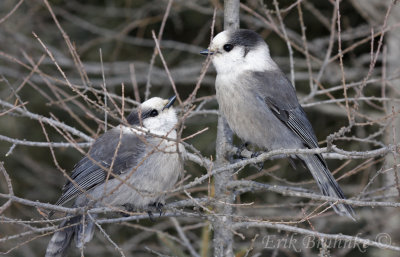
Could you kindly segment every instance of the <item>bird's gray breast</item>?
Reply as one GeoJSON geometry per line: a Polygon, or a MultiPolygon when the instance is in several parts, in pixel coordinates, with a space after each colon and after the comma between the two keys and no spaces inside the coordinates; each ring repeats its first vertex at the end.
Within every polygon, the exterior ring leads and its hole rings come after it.
{"type": "MultiPolygon", "coordinates": [[[[244,72],[241,74],[217,75],[216,82],[216,94],[220,110],[226,119],[231,128],[241,139],[264,149],[270,150],[284,148],[295,148],[302,144],[294,136],[292,132],[274,115],[264,102],[263,96],[259,94],[257,85],[251,75],[251,72],[244,72]]],[[[272,85],[263,85],[266,86],[274,86],[272,85]]]]}
{"type": "MultiPolygon", "coordinates": [[[[183,146],[179,144],[179,154],[175,142],[163,140],[164,139],[153,139],[147,146],[146,153],[136,171],[133,172],[132,176],[127,179],[127,183],[136,189],[129,188],[126,186],[120,193],[116,202],[123,202],[127,200],[134,203],[137,206],[145,206],[153,202],[157,202],[163,199],[165,195],[163,192],[173,188],[183,170],[182,155],[184,150],[183,146]]],[[[125,176],[129,176],[128,172],[125,176]]]]}

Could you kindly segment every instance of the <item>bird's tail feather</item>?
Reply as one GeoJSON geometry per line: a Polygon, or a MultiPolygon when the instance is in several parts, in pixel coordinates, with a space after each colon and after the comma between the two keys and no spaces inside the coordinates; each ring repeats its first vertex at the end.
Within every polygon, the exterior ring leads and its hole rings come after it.
{"type": "Polygon", "coordinates": [[[61,229],[55,233],[52,237],[49,243],[47,248],[45,257],[65,257],[73,237],[75,237],[76,245],[78,248],[82,248],[84,244],[88,242],[92,239],[94,230],[94,225],[93,221],[89,220],[82,222],[83,216],[79,214],[78,216],[74,216],[62,222],[59,227],[61,229]]]}
{"type": "MultiPolygon", "coordinates": [[[[75,243],[77,248],[81,248],[93,238],[94,228],[94,222],[91,220],[86,220],[85,222],[81,222],[80,227],[79,225],[76,229],[75,243]],[[86,226],[82,226],[82,223],[86,224],[84,225],[86,226]]],[[[92,214],[93,218],[94,217],[96,216],[92,214]]],[[[87,218],[86,215],[85,218],[87,218]]]]}
{"type": "MultiPolygon", "coordinates": [[[[324,162],[316,155],[303,155],[299,156],[304,162],[310,171],[312,175],[317,182],[318,186],[322,192],[326,196],[335,197],[341,199],[346,199],[340,187],[334,178],[324,162]]],[[[342,216],[346,216],[354,220],[355,220],[354,216],[354,212],[351,206],[343,203],[337,204],[332,204],[332,208],[333,208],[335,212],[342,216]]]]}

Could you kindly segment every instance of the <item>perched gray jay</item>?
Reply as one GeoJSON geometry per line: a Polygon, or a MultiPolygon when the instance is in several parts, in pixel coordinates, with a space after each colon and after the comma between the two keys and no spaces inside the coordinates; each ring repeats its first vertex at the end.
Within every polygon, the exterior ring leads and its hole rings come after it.
{"type": "MultiPolygon", "coordinates": [[[[291,83],[271,58],[268,45],[258,34],[250,30],[241,29],[234,31],[224,31],[215,36],[209,48],[200,53],[204,55],[212,54],[212,60],[217,72],[216,81],[216,94],[220,110],[225,117],[231,129],[243,140],[266,150],[307,148],[311,149],[319,147],[312,127],[298,101],[295,90],[291,83]]],[[[309,155],[298,154],[294,156],[301,160],[310,171],[324,195],[344,199],[344,194],[331,174],[323,157],[319,154],[309,155]]],[[[347,216],[353,219],[353,209],[348,204],[334,204],[333,208],[338,214],[347,216]]]]}
{"type": "MultiPolygon", "coordinates": [[[[128,115],[126,126],[122,124],[108,131],[94,142],[88,154],[76,164],[71,176],[72,182],[68,181],[64,187],[63,192],[56,204],[61,205],[75,199],[73,206],[77,207],[90,206],[128,206],[132,208],[142,209],[154,204],[159,207],[165,196],[165,192],[173,187],[183,169],[181,154],[184,154],[184,147],[174,141],[177,137],[175,127],[177,123],[177,116],[172,106],[175,100],[175,96],[167,100],[155,97],[146,101],[128,115]]],[[[69,216],[60,226],[60,230],[55,233],[51,239],[47,248],[46,257],[64,256],[73,237],[76,241],[76,246],[80,248],[93,237],[94,223],[88,215],[69,216]]]]}

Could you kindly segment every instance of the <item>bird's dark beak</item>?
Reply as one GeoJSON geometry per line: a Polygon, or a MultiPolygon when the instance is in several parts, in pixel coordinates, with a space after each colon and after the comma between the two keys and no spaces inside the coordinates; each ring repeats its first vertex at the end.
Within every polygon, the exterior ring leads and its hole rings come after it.
{"type": "Polygon", "coordinates": [[[166,109],[170,108],[174,103],[176,99],[176,95],[170,98],[169,99],[168,103],[163,107],[163,110],[166,109]]]}
{"type": "Polygon", "coordinates": [[[205,49],[199,52],[201,53],[199,54],[207,56],[208,55],[212,55],[215,53],[211,51],[208,50],[210,49],[205,49]]]}

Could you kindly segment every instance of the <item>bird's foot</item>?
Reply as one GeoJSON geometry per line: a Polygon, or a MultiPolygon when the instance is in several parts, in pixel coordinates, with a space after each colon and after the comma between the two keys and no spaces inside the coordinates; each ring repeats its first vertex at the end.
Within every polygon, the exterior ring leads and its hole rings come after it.
{"type": "MultiPolygon", "coordinates": [[[[249,144],[250,143],[246,142],[239,147],[238,146],[236,153],[233,155],[239,158],[236,161],[238,161],[254,158],[258,156],[264,152],[256,151],[258,152],[252,152],[252,151],[248,149],[249,144]],[[248,151],[243,151],[246,150],[248,151]]],[[[251,165],[256,167],[258,171],[260,171],[262,170],[264,166],[264,162],[259,163],[253,164],[251,165]]],[[[233,161],[235,162],[235,160],[233,161]]]]}
{"type": "Polygon", "coordinates": [[[260,163],[253,164],[254,166],[258,171],[259,172],[261,172],[263,170],[264,166],[264,162],[260,162],[260,163]]]}
{"type": "Polygon", "coordinates": [[[124,207],[125,211],[121,211],[120,213],[121,213],[123,217],[129,217],[130,215],[130,214],[126,212],[133,212],[135,211],[135,207],[131,204],[130,203],[126,203],[126,204],[121,205],[124,207]]]}
{"type": "Polygon", "coordinates": [[[262,152],[254,152],[251,154],[251,158],[255,158],[262,154],[262,152]]]}
{"type": "Polygon", "coordinates": [[[153,213],[154,210],[158,212],[160,218],[163,213],[163,209],[164,205],[163,204],[159,202],[156,202],[148,205],[149,209],[147,212],[149,216],[149,219],[154,222],[155,221],[153,213]]]}
{"type": "Polygon", "coordinates": [[[163,209],[164,205],[162,203],[158,202],[157,204],[156,202],[156,209],[159,213],[159,217],[161,217],[164,211],[163,209]]]}
{"type": "MultiPolygon", "coordinates": [[[[264,162],[262,162],[253,164],[258,170],[259,172],[262,171],[262,170],[264,166],[264,162]]],[[[251,158],[255,158],[257,157],[261,154],[263,153],[261,152],[254,152],[251,154],[251,158]]]]}
{"type": "Polygon", "coordinates": [[[243,150],[247,149],[247,148],[249,144],[250,143],[246,142],[244,143],[240,146],[238,147],[236,152],[235,155],[236,156],[240,158],[238,159],[244,159],[246,158],[242,156],[242,154],[243,150]]]}
{"type": "Polygon", "coordinates": [[[155,221],[154,216],[152,212],[153,211],[147,211],[150,221],[155,222],[156,220],[155,221]]]}

